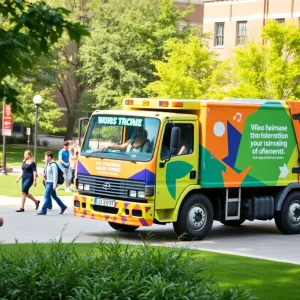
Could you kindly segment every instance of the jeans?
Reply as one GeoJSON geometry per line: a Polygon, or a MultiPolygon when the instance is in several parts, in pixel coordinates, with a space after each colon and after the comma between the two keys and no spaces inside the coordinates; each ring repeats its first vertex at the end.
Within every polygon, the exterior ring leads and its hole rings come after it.
{"type": "MultiPolygon", "coordinates": [[[[49,204],[48,202],[48,207],[46,208],[51,209],[52,209],[52,202],[51,198],[49,204]]],[[[43,184],[46,189],[46,184],[44,179],[43,181],[43,184]]]]}
{"type": "Polygon", "coordinates": [[[55,190],[53,188],[53,183],[46,183],[45,187],[44,200],[45,201],[41,211],[41,213],[47,214],[47,208],[52,206],[51,203],[51,197],[55,200],[62,210],[65,208],[66,208],[66,206],[57,195],[55,190]]]}

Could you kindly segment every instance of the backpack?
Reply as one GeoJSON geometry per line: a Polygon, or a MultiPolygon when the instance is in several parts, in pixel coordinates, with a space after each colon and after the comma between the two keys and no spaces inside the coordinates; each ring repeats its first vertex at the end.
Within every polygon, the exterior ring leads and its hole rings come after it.
{"type": "Polygon", "coordinates": [[[58,171],[58,178],[57,183],[58,185],[62,185],[64,182],[64,176],[63,172],[59,167],[56,162],[52,162],[51,164],[50,162],[50,165],[54,163],[57,167],[58,171]]]}

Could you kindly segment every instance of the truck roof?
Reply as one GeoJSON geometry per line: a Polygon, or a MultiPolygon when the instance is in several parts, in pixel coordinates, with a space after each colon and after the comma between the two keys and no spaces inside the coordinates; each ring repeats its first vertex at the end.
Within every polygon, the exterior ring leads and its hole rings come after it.
{"type": "Polygon", "coordinates": [[[107,115],[130,116],[135,115],[142,117],[149,117],[161,119],[175,116],[180,119],[180,118],[184,120],[194,120],[198,119],[197,115],[181,113],[177,112],[171,112],[167,111],[163,112],[162,111],[146,110],[117,110],[97,110],[93,112],[93,115],[99,115],[97,114],[106,115],[107,115]]]}
{"type": "Polygon", "coordinates": [[[222,100],[210,99],[206,100],[200,99],[175,99],[153,98],[127,98],[123,100],[123,108],[126,110],[134,110],[138,109],[157,110],[194,110],[196,111],[201,109],[201,107],[214,106],[241,106],[245,105],[250,106],[261,106],[271,107],[281,106],[287,107],[286,101],[278,100],[257,99],[243,98],[226,98],[222,100]]]}

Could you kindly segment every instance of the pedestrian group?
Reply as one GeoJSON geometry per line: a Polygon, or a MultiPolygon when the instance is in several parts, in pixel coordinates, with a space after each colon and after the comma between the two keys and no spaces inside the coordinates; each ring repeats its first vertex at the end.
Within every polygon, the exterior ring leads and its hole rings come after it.
{"type": "MultiPolygon", "coordinates": [[[[58,154],[58,163],[55,162],[53,158],[53,153],[50,151],[45,152],[45,158],[44,156],[45,163],[44,170],[42,175],[43,179],[43,184],[45,188],[44,195],[44,203],[40,212],[37,213],[38,216],[43,215],[47,215],[47,210],[52,209],[52,199],[57,203],[61,210],[60,214],[64,213],[67,207],[57,195],[56,191],[58,190],[59,174],[62,170],[64,181],[65,192],[71,192],[70,185],[74,185],[74,191],[77,191],[75,183],[76,181],[76,172],[78,157],[80,150],[79,140],[77,140],[74,145],[72,145],[69,151],[69,142],[64,142],[63,149],[60,150],[58,154]]],[[[25,212],[25,202],[27,197],[35,203],[35,209],[38,210],[40,204],[40,200],[37,200],[29,191],[32,185],[37,186],[37,169],[36,164],[33,160],[32,154],[28,149],[24,153],[24,158],[20,174],[16,181],[17,184],[21,178],[22,180],[22,198],[21,207],[15,212],[25,212]]],[[[2,221],[0,218],[0,226],[2,225],[2,221]]]]}

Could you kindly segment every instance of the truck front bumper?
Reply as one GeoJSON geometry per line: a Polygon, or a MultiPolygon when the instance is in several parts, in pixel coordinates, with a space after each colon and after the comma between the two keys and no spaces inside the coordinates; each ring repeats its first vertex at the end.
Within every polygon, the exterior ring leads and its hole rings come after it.
{"type": "Polygon", "coordinates": [[[74,215],[79,217],[99,220],[133,226],[150,226],[153,224],[154,214],[154,204],[145,203],[129,202],[119,200],[115,200],[114,207],[103,206],[94,204],[97,197],[88,196],[82,195],[74,195],[74,215]]]}

